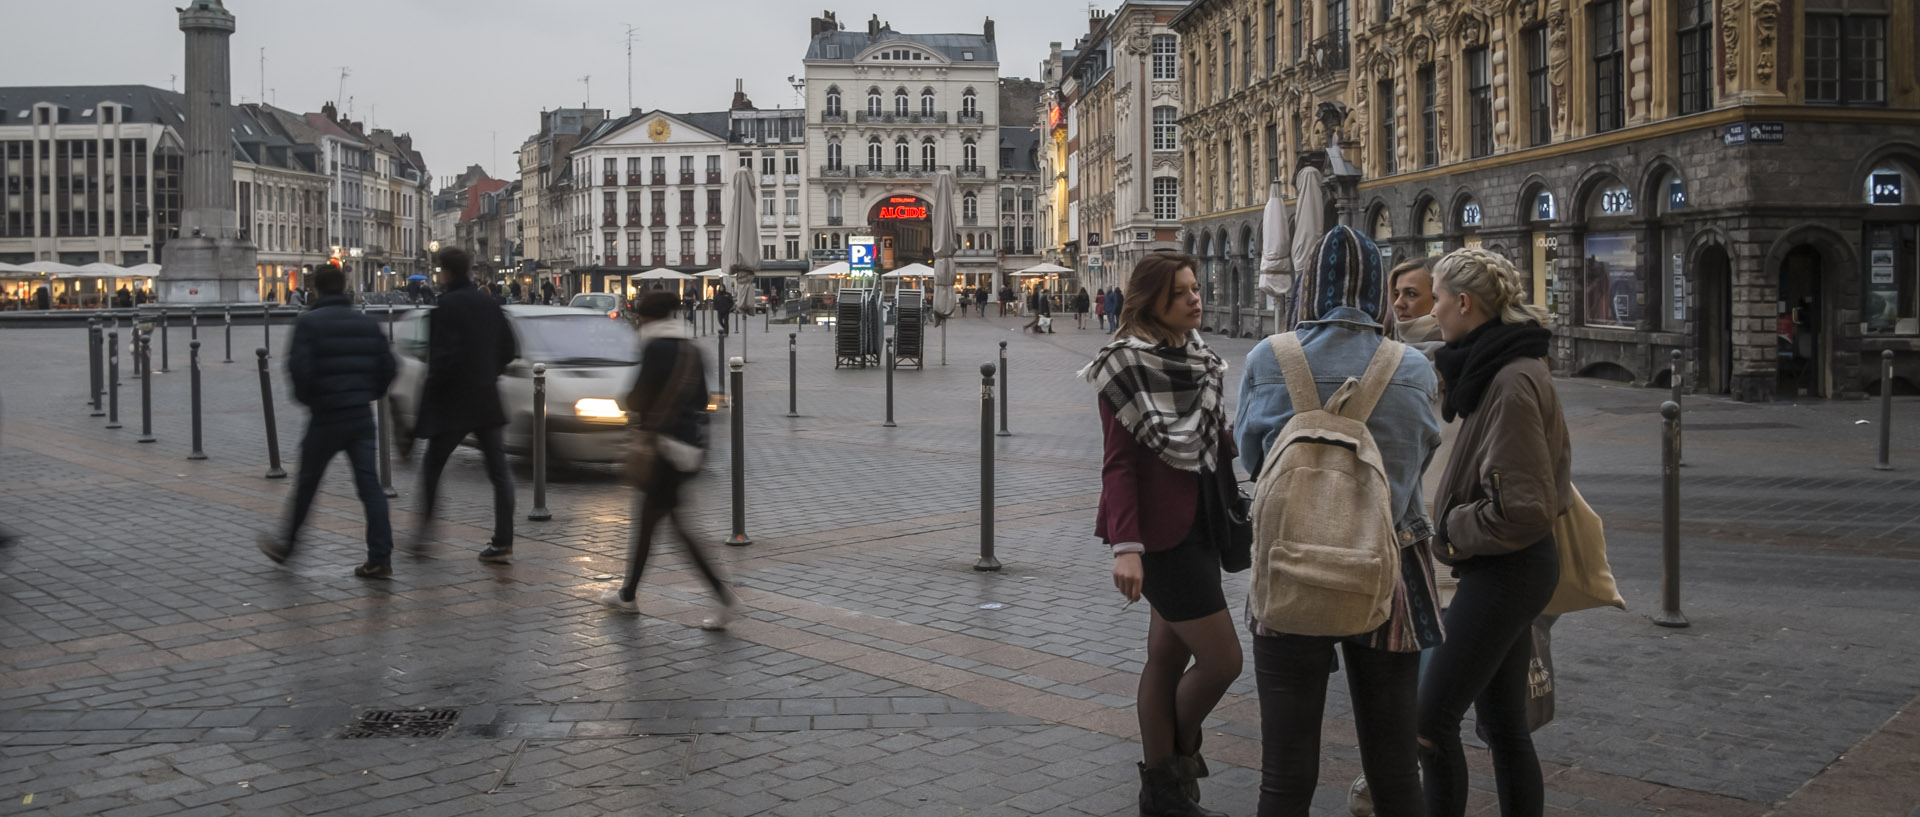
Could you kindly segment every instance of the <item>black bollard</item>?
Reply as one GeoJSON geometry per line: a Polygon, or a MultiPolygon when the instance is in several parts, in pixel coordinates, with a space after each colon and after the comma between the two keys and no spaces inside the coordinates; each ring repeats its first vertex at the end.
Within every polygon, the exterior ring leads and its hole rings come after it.
{"type": "Polygon", "coordinates": [[[264,347],[256,350],[268,449],[271,467],[264,477],[270,479],[279,479],[287,476],[281,465],[270,376],[268,368],[268,350],[264,347]]]}
{"type": "Polygon", "coordinates": [[[271,306],[264,303],[262,307],[263,323],[263,348],[269,350],[269,355],[271,350],[270,334],[271,306]]]}
{"type": "Polygon", "coordinates": [[[162,359],[161,373],[168,373],[170,369],[169,339],[170,335],[169,324],[169,313],[163,310],[160,314],[162,359]]]}
{"type": "Polygon", "coordinates": [[[546,364],[536,362],[533,366],[533,418],[531,432],[532,465],[534,478],[533,505],[526,518],[531,521],[549,521],[552,516],[546,505],[547,455],[547,403],[546,364]]]}
{"type": "Polygon", "coordinates": [[[102,342],[102,322],[98,317],[89,319],[88,331],[89,395],[90,416],[103,416],[104,412],[101,405],[103,378],[102,363],[100,354],[102,342]]]}
{"type": "Polygon", "coordinates": [[[883,427],[898,427],[894,420],[894,352],[895,338],[886,338],[885,381],[885,403],[886,417],[883,427]]]}
{"type": "Polygon", "coordinates": [[[724,402],[729,393],[728,388],[726,346],[726,335],[722,333],[717,336],[717,351],[718,376],[720,387],[720,392],[724,402]]]}
{"type": "MultiPolygon", "coordinates": [[[[1684,410],[1683,395],[1683,376],[1684,356],[1681,349],[1673,349],[1670,354],[1671,367],[1670,372],[1670,380],[1672,395],[1672,402],[1684,410]]],[[[1675,440],[1675,454],[1676,462],[1684,466],[1682,442],[1680,435],[1676,431],[1675,440]]]]}
{"type": "Polygon", "coordinates": [[[390,345],[394,342],[394,332],[396,308],[392,304],[388,304],[386,312],[387,320],[387,332],[390,345]]]}
{"type": "Polygon", "coordinates": [[[1008,393],[1009,385],[1009,378],[1007,372],[1008,358],[1007,341],[999,341],[999,369],[1000,383],[999,418],[1000,426],[997,436],[1011,436],[1008,427],[1008,408],[1010,401],[1008,393]]]}
{"type": "Polygon", "coordinates": [[[119,364],[118,333],[117,329],[111,329],[108,334],[107,346],[108,362],[107,383],[109,400],[108,421],[105,427],[109,429],[117,429],[122,427],[118,418],[119,364]]]}
{"type": "Polygon", "coordinates": [[[1880,421],[1878,459],[1875,469],[1884,471],[1893,470],[1890,461],[1890,441],[1891,431],[1894,351],[1888,348],[1881,353],[1882,368],[1880,382],[1881,414],[1880,421]]]}
{"type": "Polygon", "coordinates": [[[152,371],[150,331],[139,333],[139,354],[141,358],[141,435],[136,441],[142,443],[152,443],[157,441],[152,432],[151,401],[151,379],[152,371]]]}
{"type": "Polygon", "coordinates": [[[1663,543],[1662,610],[1653,618],[1656,624],[1663,627],[1682,628],[1690,625],[1680,608],[1680,489],[1679,466],[1680,406],[1670,401],[1662,404],[1661,411],[1664,422],[1662,454],[1663,458],[1663,543]]]}
{"type": "Polygon", "coordinates": [[[731,546],[750,546],[752,541],[745,532],[746,502],[744,464],[744,388],[743,375],[744,360],[736,357],[729,361],[732,384],[730,445],[731,449],[732,533],[725,543],[731,546]]]}
{"type": "Polygon", "coordinates": [[[379,461],[379,475],[384,494],[389,497],[395,497],[399,494],[393,486],[391,453],[392,445],[391,412],[390,401],[383,397],[377,401],[377,434],[379,461]]]}
{"type": "Polygon", "coordinates": [[[192,448],[187,460],[205,460],[208,456],[203,452],[202,435],[202,408],[200,358],[201,343],[197,340],[190,340],[190,391],[192,448]]]}
{"type": "Polygon", "coordinates": [[[225,307],[224,312],[225,330],[224,328],[225,342],[224,363],[230,364],[234,362],[231,355],[232,345],[232,311],[231,307],[225,307]]]}
{"type": "Polygon", "coordinates": [[[992,572],[1000,570],[1001,566],[994,553],[994,515],[995,493],[994,458],[994,382],[996,366],[988,362],[980,367],[982,376],[980,434],[981,451],[980,470],[980,556],[974,567],[975,571],[992,572]]]}
{"type": "Polygon", "coordinates": [[[189,311],[190,323],[190,340],[198,340],[198,336],[197,332],[198,324],[197,307],[190,307],[189,311]]]}
{"type": "Polygon", "coordinates": [[[788,417],[797,417],[797,333],[789,333],[789,364],[789,408],[788,417]]]}

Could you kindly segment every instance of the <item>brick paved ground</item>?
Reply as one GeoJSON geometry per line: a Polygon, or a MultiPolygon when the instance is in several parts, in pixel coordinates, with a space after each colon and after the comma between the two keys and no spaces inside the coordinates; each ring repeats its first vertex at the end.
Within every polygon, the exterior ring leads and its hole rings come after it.
{"type": "MultiPolygon", "coordinates": [[[[801,418],[785,418],[785,333],[748,332],[749,549],[716,548],[752,610],[727,636],[693,629],[709,600],[677,551],[658,554],[636,618],[608,613],[592,601],[623,565],[629,497],[606,467],[556,467],[548,501],[553,522],[518,522],[517,564],[488,569],[471,558],[491,521],[484,478],[472,451],[456,454],[442,506],[444,545],[426,561],[400,559],[391,583],[352,579],[362,522],[341,462],[328,477],[306,546],[286,569],[264,562],[250,542],[280,515],[288,483],[267,480],[252,349],[259,328],[238,328],[241,364],[206,364],[207,462],[187,462],[185,332],[175,330],[174,372],[155,375],[156,444],[138,445],[138,383],[128,377],[119,432],[84,410],[83,330],[7,330],[0,365],[6,408],[0,463],[0,520],[24,536],[0,555],[0,814],[105,815],[412,814],[1129,814],[1137,748],[1131,698],[1147,615],[1141,606],[1122,613],[1091,531],[1100,457],[1089,389],[1070,376],[1100,342],[1090,330],[1037,337],[1008,331],[1017,321],[966,318],[950,334],[949,364],[897,374],[899,429],[881,428],[882,374],[832,369],[826,332],[802,334],[801,418]],[[978,372],[1004,338],[1013,352],[1014,436],[997,440],[1001,574],[977,574],[978,372]],[[341,738],[366,710],[456,709],[442,738],[341,738]]],[[[1862,402],[1756,406],[1689,397],[1685,631],[1650,626],[1659,597],[1658,403],[1665,393],[1562,380],[1577,443],[1576,480],[1607,521],[1615,570],[1633,611],[1573,615],[1555,627],[1559,717],[1538,735],[1554,814],[1913,815],[1920,801],[1920,653],[1913,645],[1920,552],[1920,402],[1896,404],[1896,472],[1871,471],[1877,409],[1862,402]]],[[[1258,781],[1258,707],[1245,675],[1209,724],[1210,806],[1250,815],[1258,781]]],[[[1357,761],[1342,679],[1333,681],[1316,814],[1336,814],[1357,761]]],[[[692,526],[716,543],[727,531],[725,422],[692,526]]],[[[288,468],[303,421],[275,372],[288,468]]],[[[1493,810],[1485,757],[1476,757],[1476,811],[1493,810]]],[[[400,508],[411,507],[413,469],[399,462],[400,508]]],[[[1251,341],[1217,340],[1236,370],[1251,341]]],[[[517,462],[521,514],[531,505],[528,467],[517,462]]]]}

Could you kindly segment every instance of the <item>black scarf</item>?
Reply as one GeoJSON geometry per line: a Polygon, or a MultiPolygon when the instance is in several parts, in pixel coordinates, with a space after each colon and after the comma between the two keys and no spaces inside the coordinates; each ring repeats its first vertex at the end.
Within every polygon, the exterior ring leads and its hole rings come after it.
{"type": "Polygon", "coordinates": [[[1452,422],[1456,416],[1468,416],[1477,409],[1492,378],[1509,362],[1518,358],[1539,358],[1549,355],[1551,332],[1532,320],[1522,324],[1503,324],[1496,320],[1487,322],[1457,341],[1449,342],[1435,352],[1434,365],[1444,383],[1442,414],[1445,422],[1452,422]]]}

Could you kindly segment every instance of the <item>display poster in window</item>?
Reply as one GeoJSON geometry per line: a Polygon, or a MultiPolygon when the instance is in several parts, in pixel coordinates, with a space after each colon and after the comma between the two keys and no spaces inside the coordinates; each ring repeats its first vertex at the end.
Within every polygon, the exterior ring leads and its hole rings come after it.
{"type": "Polygon", "coordinates": [[[1636,266],[1636,248],[1634,235],[1630,233],[1603,233],[1589,235],[1585,241],[1584,270],[1584,292],[1586,324],[1595,326],[1632,327],[1641,319],[1640,311],[1643,300],[1640,279],[1636,266]]]}
{"type": "Polygon", "coordinates": [[[1876,247],[1869,250],[1869,283],[1865,296],[1864,316],[1867,332],[1894,332],[1899,319],[1898,311],[1899,295],[1896,279],[1895,250],[1889,247],[1883,248],[1876,247]]]}
{"type": "Polygon", "coordinates": [[[1445,254],[1444,242],[1435,240],[1426,242],[1426,255],[1429,257],[1438,257],[1445,254]]]}
{"type": "Polygon", "coordinates": [[[1683,321],[1686,316],[1686,280],[1684,274],[1684,260],[1681,254],[1676,253],[1671,256],[1671,316],[1674,321],[1683,321]]]}

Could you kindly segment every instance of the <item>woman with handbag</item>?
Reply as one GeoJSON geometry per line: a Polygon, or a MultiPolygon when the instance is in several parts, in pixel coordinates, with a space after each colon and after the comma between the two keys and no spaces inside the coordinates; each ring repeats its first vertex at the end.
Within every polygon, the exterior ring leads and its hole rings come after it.
{"type": "Polygon", "coordinates": [[[1318,782],[1322,722],[1330,673],[1343,654],[1363,768],[1380,814],[1400,817],[1423,813],[1414,724],[1421,650],[1442,642],[1433,564],[1424,547],[1428,528],[1420,477],[1440,442],[1440,428],[1431,408],[1437,386],[1431,365],[1417,349],[1396,342],[1391,299],[1376,244],[1343,225],[1321,239],[1314,268],[1296,274],[1288,332],[1262,341],[1248,355],[1240,391],[1238,440],[1242,464],[1254,475],[1281,458],[1275,447],[1302,406],[1345,406],[1349,398],[1363,402],[1375,387],[1379,396],[1364,420],[1386,478],[1395,534],[1399,540],[1398,579],[1384,623],[1369,632],[1343,636],[1302,634],[1272,630],[1249,611],[1261,719],[1263,751],[1259,817],[1306,817],[1318,782]]]}
{"type": "Polygon", "coordinates": [[[634,311],[640,323],[641,365],[625,401],[630,427],[627,479],[638,489],[635,533],[623,586],[604,592],[599,601],[624,612],[638,612],[636,593],[650,550],[653,533],[666,520],[685,545],[690,560],[711,586],[720,604],[715,613],[701,623],[703,630],[724,630],[738,610],[738,600],[686,529],[678,512],[683,486],[699,473],[708,443],[708,392],[700,353],[681,322],[671,319],[678,297],[666,292],[651,292],[641,298],[634,311]]]}
{"type": "Polygon", "coordinates": [[[1197,779],[1209,773],[1199,754],[1203,722],[1241,671],[1243,656],[1222,589],[1221,568],[1246,569],[1245,540],[1235,553],[1229,503],[1233,488],[1231,431],[1223,403],[1224,363],[1198,335],[1202,314],[1193,256],[1155,251],[1133,269],[1116,340],[1104,347],[1078,375],[1096,385],[1104,439],[1102,491],[1094,532],[1113,550],[1112,581],[1130,604],[1145,595],[1151,607],[1146,660],[1139,683],[1137,708],[1144,758],[1138,804],[1141,817],[1213,817],[1219,813],[1200,809],[1197,779]]]}
{"type": "Polygon", "coordinates": [[[1547,607],[1561,578],[1553,524],[1572,505],[1570,439],[1546,358],[1552,338],[1543,312],[1525,302],[1519,276],[1505,256],[1479,249],[1461,249],[1447,255],[1435,266],[1434,313],[1447,344],[1435,353],[1435,366],[1446,385],[1442,401],[1443,420],[1460,419],[1460,430],[1436,492],[1433,556],[1453,567],[1460,583],[1443,620],[1451,637],[1434,651],[1420,688],[1417,721],[1429,816],[1459,817],[1466,811],[1469,769],[1458,732],[1469,704],[1486,730],[1503,817],[1538,817],[1544,810],[1544,781],[1528,728],[1526,710],[1532,621],[1547,607]]]}

